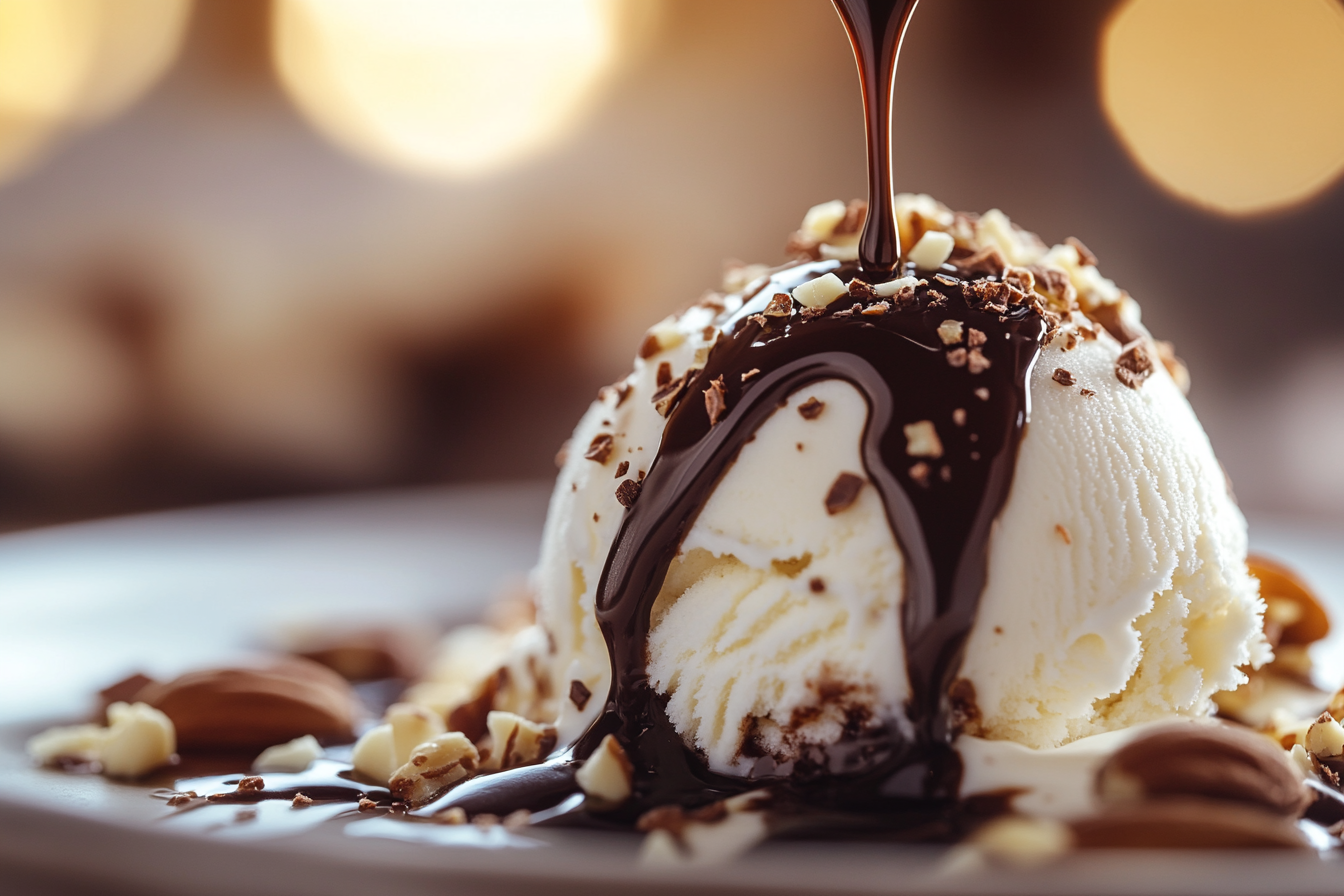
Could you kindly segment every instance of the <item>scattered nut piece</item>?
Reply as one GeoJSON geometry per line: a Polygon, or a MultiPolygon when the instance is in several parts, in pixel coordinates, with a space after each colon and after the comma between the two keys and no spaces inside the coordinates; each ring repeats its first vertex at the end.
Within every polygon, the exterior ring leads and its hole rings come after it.
{"type": "Polygon", "coordinates": [[[882,316],[888,313],[890,309],[890,305],[885,301],[878,301],[860,312],[862,316],[869,317],[873,317],[882,316]]]}
{"type": "Polygon", "coordinates": [[[628,471],[630,466],[629,461],[623,460],[617,466],[614,478],[618,479],[624,477],[628,471]]]}
{"type": "Polygon", "coordinates": [[[741,374],[741,381],[745,383],[746,382],[760,374],[760,370],[757,368],[753,368],[741,374]]]}
{"type": "Polygon", "coordinates": [[[254,761],[251,769],[257,773],[275,772],[280,773],[296,773],[304,771],[317,759],[323,757],[324,751],[315,738],[309,734],[285,743],[266,748],[254,761]]]}
{"type": "Polygon", "coordinates": [[[536,723],[510,712],[491,711],[487,717],[487,726],[490,737],[489,755],[482,755],[481,767],[485,770],[497,771],[535,763],[545,758],[556,745],[557,733],[554,727],[536,723]]]}
{"type": "Polygon", "coordinates": [[[846,472],[841,472],[837,477],[830,488],[824,502],[828,515],[835,515],[849,508],[855,501],[864,484],[865,480],[860,476],[846,472]]]}
{"type": "Polygon", "coordinates": [[[360,736],[353,748],[351,761],[356,772],[381,783],[387,782],[403,763],[397,761],[393,746],[392,728],[390,724],[384,723],[370,729],[360,736]]]}
{"type": "Polygon", "coordinates": [[[292,800],[291,804],[293,808],[305,808],[313,804],[313,799],[302,793],[296,793],[292,800]]]}
{"type": "Polygon", "coordinates": [[[504,817],[501,823],[505,830],[515,832],[527,827],[531,824],[531,812],[526,809],[519,809],[504,817]]]}
{"type": "Polygon", "coordinates": [[[943,453],[943,447],[940,440],[933,422],[929,420],[923,420],[904,425],[903,430],[907,443],[906,453],[911,456],[918,457],[939,458],[943,453]]]}
{"type": "Polygon", "coordinates": [[[1307,752],[1320,760],[1344,755],[1344,727],[1328,712],[1323,712],[1308,728],[1304,745],[1307,752]]]}
{"type": "Polygon", "coordinates": [[[477,749],[462,732],[447,732],[415,747],[406,763],[391,776],[388,786],[394,796],[414,805],[424,804],[455,784],[475,774],[478,768],[479,756],[477,749]]]}
{"type": "Polygon", "coordinates": [[[914,263],[916,268],[924,270],[936,270],[951,256],[955,243],[951,234],[932,230],[924,233],[907,255],[908,260],[914,263]]]}
{"type": "Polygon", "coordinates": [[[813,396],[798,406],[797,410],[802,417],[807,420],[813,420],[818,418],[825,409],[825,403],[813,396]]]}
{"type": "Polygon", "coordinates": [[[967,414],[964,408],[955,408],[952,413],[952,418],[955,425],[959,427],[964,426],[967,420],[967,414]]]}
{"type": "Polygon", "coordinates": [[[937,333],[941,341],[946,345],[954,345],[958,343],[962,340],[964,327],[962,321],[952,320],[944,320],[937,329],[937,333]]]}
{"type": "Polygon", "coordinates": [[[631,782],[633,767],[623,748],[614,736],[608,734],[601,742],[596,750],[588,758],[576,774],[576,781],[586,795],[609,805],[618,805],[624,802],[632,793],[631,782]]]}
{"type": "Polygon", "coordinates": [[[792,298],[805,308],[819,309],[824,308],[840,297],[847,294],[848,289],[842,281],[832,273],[828,273],[800,285],[792,291],[792,298]]]}
{"type": "Polygon", "coordinates": [[[1076,380],[1071,372],[1063,368],[1056,368],[1052,375],[1052,380],[1062,386],[1069,387],[1075,384],[1076,380]]]}
{"type": "Polygon", "coordinates": [[[395,703],[387,708],[384,719],[391,725],[392,735],[393,760],[399,768],[408,761],[415,747],[445,733],[446,729],[443,717],[433,709],[412,703],[395,703]]]}
{"type": "Polygon", "coordinates": [[[358,806],[359,811],[371,811],[377,808],[377,803],[367,797],[359,799],[358,806]]]}
{"type": "Polygon", "coordinates": [[[1085,388],[1080,388],[1080,395],[1086,398],[1090,398],[1096,396],[1096,392],[1093,390],[1085,388]]]}
{"type": "Polygon", "coordinates": [[[709,388],[704,391],[706,412],[711,426],[717,424],[727,409],[725,384],[722,375],[711,381],[709,388]]]}
{"type": "Polygon", "coordinates": [[[458,806],[454,806],[434,814],[431,818],[436,823],[451,825],[460,825],[468,823],[468,817],[464,809],[458,806]]]}
{"type": "Polygon", "coordinates": [[[988,401],[990,394],[989,388],[980,387],[974,390],[974,393],[977,398],[983,401],[988,401]]]}
{"type": "Polygon", "coordinates": [[[912,275],[891,280],[874,286],[874,291],[877,296],[884,298],[896,297],[907,289],[913,291],[920,281],[912,275]]]}
{"type": "Polygon", "coordinates": [[[921,461],[911,466],[908,471],[910,478],[922,487],[928,487],[930,478],[931,468],[927,463],[921,461]]]}
{"type": "Polygon", "coordinates": [[[1030,867],[1045,864],[1062,856],[1072,848],[1073,836],[1068,826],[1056,820],[1023,816],[1006,816],[992,821],[980,828],[970,839],[970,843],[986,857],[1020,867],[1030,867]]]}
{"type": "Polygon", "coordinates": [[[959,368],[966,366],[968,358],[968,351],[964,348],[957,348],[948,351],[946,356],[950,367],[959,368]]]}
{"type": "Polygon", "coordinates": [[[967,332],[967,343],[968,347],[973,348],[983,345],[987,342],[987,335],[982,331],[975,328],[969,328],[967,332]]]}
{"type": "Polygon", "coordinates": [[[99,757],[104,775],[121,778],[137,778],[168,763],[176,750],[176,737],[173,723],[166,714],[144,703],[129,704],[119,702],[107,707],[109,726],[99,749],[99,757]]]}
{"type": "Polygon", "coordinates": [[[970,350],[967,356],[967,365],[971,374],[978,374],[989,368],[992,365],[990,359],[984,356],[980,349],[976,348],[970,350]]]}

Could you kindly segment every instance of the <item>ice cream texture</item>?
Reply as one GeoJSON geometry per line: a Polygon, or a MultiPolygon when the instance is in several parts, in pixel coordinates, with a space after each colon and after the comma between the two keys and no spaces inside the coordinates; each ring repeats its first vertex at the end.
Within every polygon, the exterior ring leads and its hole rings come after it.
{"type": "MultiPolygon", "coordinates": [[[[1263,604],[1246,566],[1246,527],[1207,438],[1183,394],[1184,369],[1141,325],[1137,303],[1100,274],[1090,253],[1076,239],[1050,248],[1000,213],[956,214],[927,196],[902,194],[895,203],[903,242],[924,266],[989,264],[1026,272],[1055,323],[1028,378],[1029,413],[1008,495],[989,536],[986,581],[957,675],[963,737],[1042,750],[1149,722],[1210,714],[1214,692],[1235,688],[1271,655],[1262,630],[1263,604]]],[[[865,395],[844,379],[823,379],[798,388],[761,424],[684,533],[654,606],[647,642],[647,675],[677,733],[714,773],[746,775],[762,755],[785,763],[878,726],[902,731],[911,694],[900,620],[906,562],[877,493],[867,486],[860,444],[872,412],[865,395]],[[858,492],[837,512],[833,492],[846,473],[858,479],[858,492]]],[[[602,391],[567,442],[534,575],[538,628],[519,636],[542,683],[526,691],[551,697],[507,708],[557,722],[560,744],[577,738],[602,711],[611,683],[611,662],[595,612],[595,594],[628,504],[660,450],[666,397],[688,370],[701,367],[728,319],[761,288],[766,269],[730,269],[724,288],[649,330],[628,377],[602,391]]],[[[789,248],[814,259],[853,258],[862,204],[835,202],[813,208],[789,248]]],[[[942,419],[913,421],[904,428],[912,478],[949,475],[939,460],[943,441],[966,424],[966,408],[954,408],[942,419]]],[[[841,296],[819,276],[793,292],[800,305],[820,307],[841,296]]],[[[949,319],[938,335],[975,350],[975,334],[949,319]]]]}

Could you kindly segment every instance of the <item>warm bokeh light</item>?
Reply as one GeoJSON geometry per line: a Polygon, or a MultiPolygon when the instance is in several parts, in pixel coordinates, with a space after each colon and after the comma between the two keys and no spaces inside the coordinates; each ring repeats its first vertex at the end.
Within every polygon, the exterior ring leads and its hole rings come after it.
{"type": "Polygon", "coordinates": [[[1284,207],[1312,197],[1331,183],[1344,169],[1344,7],[1336,0],[1131,0],[1119,8],[1106,27],[1099,56],[1102,102],[1117,133],[1141,168],[1164,187],[1182,198],[1227,214],[1245,215],[1284,207]]]}
{"type": "Polygon", "coordinates": [[[192,0],[0,0],[0,177],[20,169],[65,126],[97,122],[116,113],[142,95],[176,57],[189,15],[192,0]]]}
{"type": "Polygon", "coordinates": [[[423,174],[459,176],[485,172],[525,158],[554,143],[574,124],[627,47],[628,32],[647,15],[650,0],[514,0],[497,3],[455,0],[275,0],[272,48],[279,75],[301,108],[319,128],[353,151],[385,164],[423,174]]]}

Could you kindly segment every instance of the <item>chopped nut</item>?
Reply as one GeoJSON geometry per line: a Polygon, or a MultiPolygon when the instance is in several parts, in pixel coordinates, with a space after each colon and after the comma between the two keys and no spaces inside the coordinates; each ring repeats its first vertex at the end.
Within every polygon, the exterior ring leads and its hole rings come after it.
{"type": "Polygon", "coordinates": [[[358,806],[359,811],[371,811],[377,808],[377,803],[371,799],[366,797],[359,799],[358,806]]]}
{"type": "Polygon", "coordinates": [[[571,702],[578,710],[582,711],[586,706],[592,695],[591,690],[581,681],[576,679],[571,681],[569,692],[569,698],[571,702]]]}
{"type": "Polygon", "coordinates": [[[296,773],[304,771],[317,759],[324,755],[324,751],[315,738],[309,734],[285,743],[267,748],[253,761],[252,770],[257,773],[275,772],[280,773],[296,773]]]}
{"type": "Polygon", "coordinates": [[[967,418],[967,414],[964,408],[955,408],[952,413],[952,418],[955,425],[960,427],[965,425],[967,418]]]}
{"type": "Polygon", "coordinates": [[[1055,527],[1056,532],[1064,542],[1067,545],[1071,545],[1072,541],[1070,532],[1066,527],[1061,524],[1056,524],[1055,527]]]}
{"type": "Polygon", "coordinates": [[[313,799],[302,793],[296,793],[292,800],[291,804],[293,808],[305,808],[313,804],[313,799]]]}
{"type": "Polygon", "coordinates": [[[1020,867],[1030,867],[1044,864],[1059,858],[1069,851],[1073,843],[1073,836],[1068,826],[1054,819],[1020,816],[1008,816],[993,820],[976,831],[971,840],[972,845],[987,857],[1020,867]]]}
{"type": "Polygon", "coordinates": [[[395,703],[388,707],[385,714],[386,722],[391,725],[393,754],[392,759],[398,767],[405,764],[410,759],[412,752],[417,746],[445,733],[446,729],[443,716],[427,707],[411,703],[395,703]]]}
{"type": "Polygon", "coordinates": [[[913,291],[920,281],[911,275],[894,279],[874,286],[874,291],[877,296],[885,298],[892,298],[908,290],[913,291]]]}
{"type": "Polygon", "coordinates": [[[175,792],[167,799],[167,804],[171,807],[176,807],[188,804],[199,797],[195,791],[175,792]]]}
{"type": "Polygon", "coordinates": [[[487,727],[491,738],[490,755],[481,762],[481,767],[486,770],[495,771],[536,763],[545,758],[555,746],[557,735],[555,727],[541,725],[510,712],[491,711],[487,717],[487,727]]]}
{"type": "Polygon", "coordinates": [[[1052,375],[1052,379],[1061,386],[1070,387],[1076,383],[1076,379],[1070,371],[1062,368],[1056,368],[1052,375]]]}
{"type": "Polygon", "coordinates": [[[844,283],[832,273],[828,273],[819,277],[801,284],[792,291],[792,298],[805,308],[819,309],[824,308],[840,297],[846,295],[848,290],[844,283]]]}
{"type": "Polygon", "coordinates": [[[609,734],[601,742],[596,750],[588,758],[576,774],[576,781],[586,795],[608,805],[617,805],[624,802],[632,792],[631,783],[633,767],[623,748],[614,736],[609,734]]]}
{"type": "Polygon", "coordinates": [[[847,284],[848,292],[851,297],[865,301],[869,301],[878,297],[878,295],[871,284],[853,277],[847,284]]]}
{"type": "Polygon", "coordinates": [[[864,484],[865,480],[860,476],[846,472],[841,472],[837,477],[829,490],[824,502],[828,515],[835,515],[849,508],[855,501],[864,484]]]}
{"type": "Polygon", "coordinates": [[[1115,370],[1117,379],[1127,387],[1137,390],[1153,372],[1153,364],[1141,341],[1136,340],[1123,350],[1116,363],[1115,370]]]}
{"type": "Polygon", "coordinates": [[[991,367],[991,361],[978,349],[971,349],[967,356],[967,365],[971,374],[978,374],[991,367]]]}
{"type": "Polygon", "coordinates": [[[458,806],[455,806],[436,813],[431,817],[434,822],[449,825],[462,825],[468,823],[468,817],[464,809],[458,806]]]}
{"type": "Polygon", "coordinates": [[[910,456],[936,458],[941,457],[943,453],[943,448],[935,427],[932,421],[924,420],[904,425],[903,430],[907,443],[906,453],[910,456]]]}
{"type": "Polygon", "coordinates": [[[985,333],[975,328],[968,329],[967,341],[968,347],[973,348],[983,345],[987,342],[987,337],[985,333]]]}
{"type": "Polygon", "coordinates": [[[504,817],[501,823],[505,829],[512,832],[520,830],[527,827],[531,824],[531,812],[526,809],[519,809],[504,817]]]}
{"type": "Polygon", "coordinates": [[[984,387],[980,387],[974,390],[975,397],[983,401],[988,401],[990,394],[989,389],[984,387]]]}
{"type": "Polygon", "coordinates": [[[612,436],[604,433],[594,437],[585,453],[584,458],[604,465],[610,457],[614,449],[614,440],[612,436]]]}
{"type": "Polygon", "coordinates": [[[1307,752],[1320,759],[1330,758],[1344,755],[1344,729],[1329,712],[1323,712],[1311,725],[1307,730],[1305,748],[1307,752]]]}
{"type": "Polygon", "coordinates": [[[641,482],[629,479],[625,479],[618,486],[615,493],[617,499],[620,504],[628,509],[634,505],[640,493],[642,486],[641,482]]]}
{"type": "Polygon", "coordinates": [[[927,487],[929,483],[931,468],[927,463],[921,461],[911,466],[907,471],[910,478],[922,487],[927,487]]]}
{"type": "Polygon", "coordinates": [[[1078,255],[1080,265],[1085,266],[1096,266],[1098,262],[1097,257],[1079,240],[1075,237],[1066,237],[1065,244],[1074,248],[1078,255]]]}
{"type": "Polygon", "coordinates": [[[785,293],[776,293],[767,306],[761,313],[764,317],[771,318],[787,317],[791,316],[793,309],[791,297],[785,293]]]}
{"type": "Polygon", "coordinates": [[[810,397],[804,402],[798,406],[797,410],[802,417],[807,420],[813,420],[819,417],[825,408],[825,403],[814,397],[810,397]]]}
{"type": "Polygon", "coordinates": [[[1093,390],[1085,388],[1081,388],[1080,393],[1083,397],[1088,398],[1095,396],[1096,392],[1093,390]]]}
{"type": "Polygon", "coordinates": [[[757,368],[753,368],[741,374],[741,381],[744,383],[760,374],[760,370],[757,368]]]}
{"type": "Polygon", "coordinates": [[[717,424],[727,409],[726,398],[726,390],[723,377],[719,376],[710,383],[710,387],[704,391],[706,412],[711,426],[717,424]]]}
{"type": "Polygon", "coordinates": [[[479,763],[479,752],[462,732],[448,732],[415,747],[406,763],[391,776],[388,786],[394,796],[413,805],[424,804],[455,784],[475,774],[479,763]]]}
{"type": "Polygon", "coordinates": [[[864,309],[861,313],[863,316],[872,317],[882,316],[888,313],[890,309],[890,305],[885,301],[879,301],[864,309]]]}
{"type": "Polygon", "coordinates": [[[957,348],[947,352],[947,360],[950,366],[957,368],[966,366],[968,358],[968,351],[964,348],[957,348]]]}
{"type": "Polygon", "coordinates": [[[941,341],[946,345],[954,345],[958,343],[962,340],[964,327],[962,321],[950,320],[946,320],[941,323],[937,329],[937,333],[941,341]]]}
{"type": "Polygon", "coordinates": [[[264,779],[259,776],[245,776],[238,781],[236,788],[237,792],[259,792],[265,789],[264,779]]]}
{"type": "Polygon", "coordinates": [[[391,725],[385,723],[367,730],[357,741],[352,752],[352,764],[358,773],[379,782],[387,782],[395,771],[404,763],[397,761],[394,751],[391,725]]]}
{"type": "Polygon", "coordinates": [[[121,778],[137,778],[168,763],[177,749],[174,724],[166,714],[144,703],[130,704],[119,702],[109,706],[107,712],[109,726],[100,746],[98,757],[105,775],[121,778]]]}
{"type": "Polygon", "coordinates": [[[939,231],[926,231],[906,256],[920,270],[936,270],[950,257],[955,244],[954,238],[950,234],[939,231]]]}

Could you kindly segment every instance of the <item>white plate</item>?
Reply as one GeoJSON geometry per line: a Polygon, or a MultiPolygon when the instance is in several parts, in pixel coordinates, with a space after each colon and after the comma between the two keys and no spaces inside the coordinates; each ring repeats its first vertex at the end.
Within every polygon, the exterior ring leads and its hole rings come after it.
{"type": "MultiPolygon", "coordinates": [[[[666,870],[639,867],[633,836],[573,831],[516,837],[499,832],[486,847],[454,845],[466,832],[372,818],[349,825],[311,823],[282,838],[242,824],[214,831],[177,819],[140,787],[33,768],[22,752],[24,738],[56,718],[81,715],[93,690],[137,668],[162,676],[255,647],[274,623],[322,616],[353,619],[468,618],[505,578],[525,571],[534,559],[548,489],[541,485],[513,485],[267,503],[154,515],[57,528],[0,537],[0,890],[7,893],[102,892],[225,894],[509,893],[750,892],[915,893],[1205,893],[1223,896],[1267,892],[1322,893],[1339,891],[1338,863],[1308,856],[1118,852],[1074,857],[1048,868],[948,874],[937,850],[839,844],[770,843],[728,867],[666,870]]],[[[1289,519],[1263,519],[1253,524],[1253,542],[1302,570],[1337,610],[1344,608],[1344,533],[1289,519]]],[[[1344,637],[1323,645],[1317,658],[1325,668],[1344,670],[1344,637]]]]}

